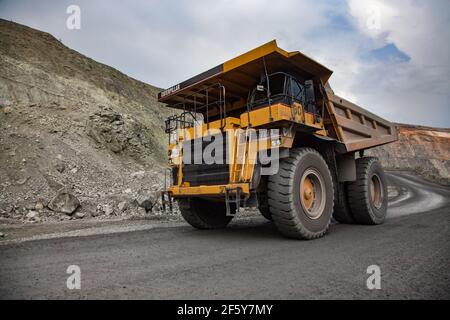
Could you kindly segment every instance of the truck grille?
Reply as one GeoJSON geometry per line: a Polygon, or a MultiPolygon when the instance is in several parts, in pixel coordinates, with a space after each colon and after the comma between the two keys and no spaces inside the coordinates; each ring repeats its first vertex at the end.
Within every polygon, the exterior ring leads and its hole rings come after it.
{"type": "Polygon", "coordinates": [[[190,158],[183,157],[183,165],[182,169],[183,173],[183,182],[189,182],[191,186],[229,184],[229,166],[226,160],[226,135],[222,134],[223,147],[219,150],[215,150],[218,154],[213,154],[214,159],[221,164],[206,164],[201,154],[196,154],[194,146],[196,142],[201,144],[202,153],[208,145],[216,141],[217,135],[210,141],[200,140],[202,139],[194,140],[190,143],[183,143],[183,156],[190,154],[190,158]]]}
{"type": "MultiPolygon", "coordinates": [[[[229,169],[228,165],[188,165],[183,167],[183,182],[189,182],[191,186],[210,185],[221,185],[229,183],[229,169]]],[[[172,180],[175,186],[178,182],[178,167],[174,167],[172,170],[172,180]]]]}
{"type": "Polygon", "coordinates": [[[183,166],[183,182],[189,182],[191,186],[210,185],[214,185],[229,184],[229,166],[225,164],[217,164],[207,165],[201,164],[203,165],[187,165],[183,166]]]}

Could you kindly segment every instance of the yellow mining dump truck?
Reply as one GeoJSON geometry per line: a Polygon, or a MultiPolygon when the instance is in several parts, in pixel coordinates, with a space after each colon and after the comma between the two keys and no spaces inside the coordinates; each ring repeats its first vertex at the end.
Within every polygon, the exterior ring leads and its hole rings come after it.
{"type": "Polygon", "coordinates": [[[328,82],[333,72],[300,52],[287,52],[278,47],[276,41],[272,41],[161,92],[158,98],[170,108],[180,109],[166,121],[166,131],[169,137],[168,155],[171,174],[166,196],[177,200],[183,217],[192,226],[201,229],[225,228],[241,207],[257,207],[263,216],[274,223],[284,236],[300,239],[314,239],[325,235],[332,217],[342,223],[383,224],[387,209],[387,188],[385,175],[378,159],[364,156],[364,150],[398,140],[395,127],[389,122],[334,94],[328,82]]]}

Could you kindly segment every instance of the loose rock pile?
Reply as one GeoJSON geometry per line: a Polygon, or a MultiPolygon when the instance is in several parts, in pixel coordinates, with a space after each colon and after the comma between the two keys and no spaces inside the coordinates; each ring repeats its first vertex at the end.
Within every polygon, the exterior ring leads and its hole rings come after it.
{"type": "Polygon", "coordinates": [[[164,168],[166,161],[166,149],[164,129],[164,119],[172,113],[157,102],[158,89],[133,79],[112,68],[96,62],[66,47],[51,35],[0,19],[0,153],[0,223],[20,222],[29,223],[78,219],[112,219],[138,217],[155,217],[161,214],[159,193],[164,185],[164,168]]]}

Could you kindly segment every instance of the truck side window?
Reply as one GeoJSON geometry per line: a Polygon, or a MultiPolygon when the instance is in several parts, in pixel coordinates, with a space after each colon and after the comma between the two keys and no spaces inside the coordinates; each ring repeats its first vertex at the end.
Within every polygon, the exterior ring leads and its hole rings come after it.
{"type": "Polygon", "coordinates": [[[283,74],[276,74],[271,76],[270,77],[270,93],[272,97],[278,95],[284,94],[284,87],[285,75],[283,74]]]}
{"type": "Polygon", "coordinates": [[[296,80],[292,79],[291,80],[291,92],[292,96],[294,99],[294,101],[301,102],[303,102],[303,95],[304,93],[303,86],[299,84],[296,80]]]}

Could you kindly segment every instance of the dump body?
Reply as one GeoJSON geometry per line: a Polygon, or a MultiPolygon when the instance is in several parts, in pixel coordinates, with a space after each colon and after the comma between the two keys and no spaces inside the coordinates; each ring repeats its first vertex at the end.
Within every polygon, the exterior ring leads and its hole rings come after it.
{"type": "MultiPolygon", "coordinates": [[[[244,102],[248,94],[248,90],[257,84],[261,76],[263,64],[260,60],[264,58],[269,73],[281,70],[293,71],[297,74],[308,77],[322,84],[326,91],[326,110],[329,122],[325,124],[325,128],[334,133],[334,138],[345,146],[345,152],[362,150],[385,144],[397,140],[397,133],[394,125],[390,122],[381,118],[349,101],[334,94],[327,82],[332,75],[332,71],[299,52],[287,52],[278,47],[274,40],[262,46],[244,54],[172,87],[159,94],[159,101],[166,103],[171,107],[182,110],[194,110],[194,101],[188,97],[195,94],[201,88],[208,87],[215,83],[220,83],[226,87],[226,94],[233,102],[226,106],[228,112],[235,111],[240,108],[243,114],[245,110],[244,102]]],[[[213,117],[218,112],[208,110],[213,117]]],[[[202,112],[206,110],[195,110],[202,112]]]]}
{"type": "Polygon", "coordinates": [[[346,152],[358,151],[367,149],[392,142],[398,139],[397,131],[393,123],[383,119],[355,104],[334,94],[331,90],[326,90],[327,100],[327,107],[331,120],[331,124],[336,132],[337,139],[345,145],[346,152]]]}
{"type": "Polygon", "coordinates": [[[331,150],[340,181],[352,181],[355,175],[353,167],[345,161],[347,155],[354,158],[354,153],[397,140],[397,133],[393,124],[334,94],[328,82],[333,72],[300,52],[287,52],[281,49],[272,41],[161,92],[158,100],[181,112],[166,122],[166,130],[169,135],[169,163],[171,167],[172,182],[167,192],[173,197],[210,196],[227,197],[228,192],[248,197],[258,186],[261,168],[265,165],[258,162],[264,150],[279,154],[277,160],[287,156],[291,148],[312,145],[316,148],[326,144],[331,150]],[[207,137],[214,137],[214,141],[220,138],[224,146],[222,153],[223,163],[208,163],[202,160],[192,164],[186,161],[186,155],[191,160],[196,157],[196,152],[191,152],[190,145],[200,140],[200,154],[208,148],[207,137]],[[260,131],[254,136],[248,132],[254,129],[260,131]],[[261,103],[256,103],[257,97],[262,98],[261,103]],[[264,130],[269,130],[264,134],[260,134],[264,130]]]}

